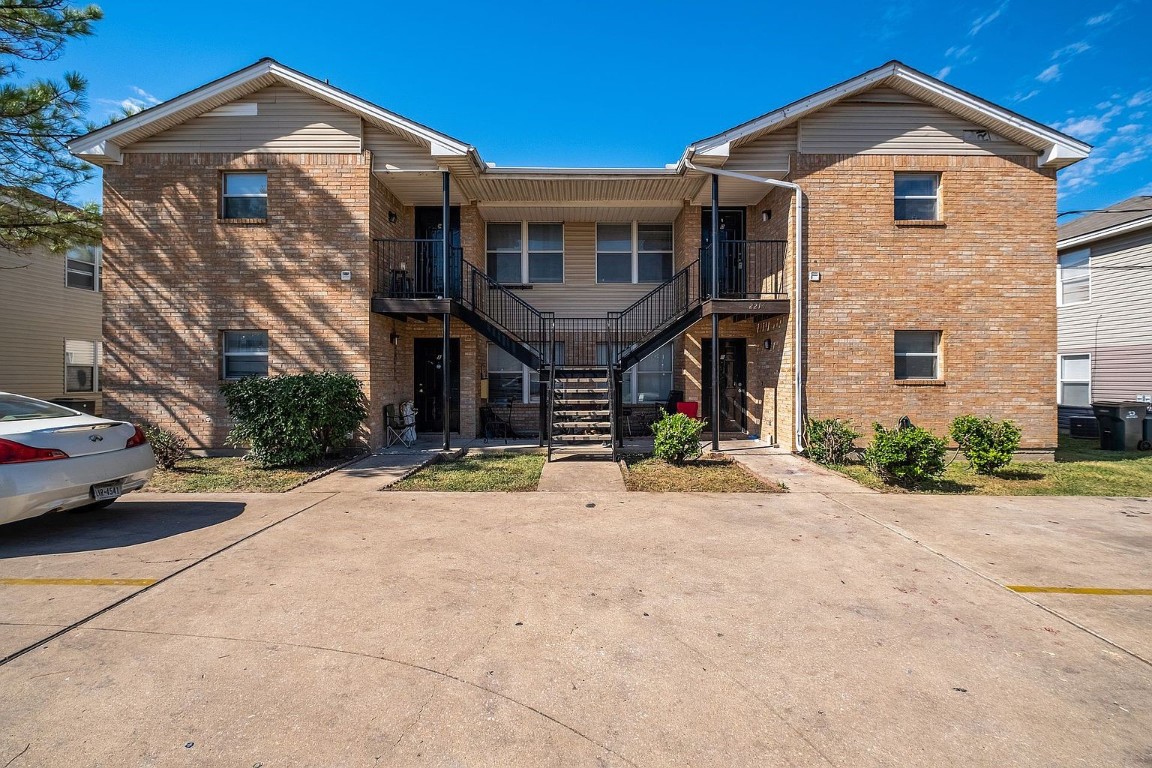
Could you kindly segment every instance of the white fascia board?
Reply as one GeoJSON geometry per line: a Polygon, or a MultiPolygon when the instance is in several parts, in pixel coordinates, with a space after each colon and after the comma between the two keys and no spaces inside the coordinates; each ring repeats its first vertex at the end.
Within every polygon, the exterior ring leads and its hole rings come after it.
{"type": "Polygon", "coordinates": [[[1032,135],[1046,144],[1041,161],[1041,167],[1064,167],[1087,157],[1091,149],[1090,145],[973,96],[897,62],[891,62],[838,85],[829,88],[717,135],[694,143],[685,152],[684,158],[689,159],[694,155],[705,154],[725,144],[737,141],[747,136],[765,131],[787,120],[805,115],[854,94],[868,89],[890,77],[895,77],[932,92],[954,103],[976,111],[992,120],[1009,125],[1032,135]]]}
{"type": "Polygon", "coordinates": [[[115,138],[192,107],[199,103],[241,87],[255,79],[268,75],[311,95],[369,120],[392,125],[417,137],[430,145],[436,144],[444,155],[465,155],[474,152],[473,148],[466,144],[282,65],[270,59],[264,59],[250,66],[182,95],[68,142],[68,150],[78,156],[105,156],[106,142],[114,142],[115,138]]]}
{"type": "Polygon", "coordinates": [[[1056,241],[1058,250],[1063,250],[1103,240],[1132,231],[1144,228],[1152,227],[1152,214],[1150,216],[1077,236],[1056,241]]]}
{"type": "Polygon", "coordinates": [[[109,164],[121,164],[123,160],[120,146],[110,141],[101,141],[85,151],[80,151],[72,150],[72,153],[78,157],[98,165],[109,164]]]}

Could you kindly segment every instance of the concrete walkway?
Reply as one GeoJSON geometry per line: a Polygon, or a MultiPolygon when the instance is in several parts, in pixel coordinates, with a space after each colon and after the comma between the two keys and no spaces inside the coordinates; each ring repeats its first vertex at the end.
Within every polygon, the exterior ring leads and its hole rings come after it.
{"type": "Polygon", "coordinates": [[[791,493],[875,494],[873,490],[864,487],[850,479],[811,461],[781,449],[772,448],[752,440],[727,440],[720,443],[721,453],[742,464],[759,477],[770,483],[782,483],[791,493]]]}
{"type": "Polygon", "coordinates": [[[583,460],[576,457],[558,457],[544,464],[537,491],[563,493],[596,491],[601,492],[625,492],[623,477],[618,464],[608,459],[592,460],[583,460]]]}

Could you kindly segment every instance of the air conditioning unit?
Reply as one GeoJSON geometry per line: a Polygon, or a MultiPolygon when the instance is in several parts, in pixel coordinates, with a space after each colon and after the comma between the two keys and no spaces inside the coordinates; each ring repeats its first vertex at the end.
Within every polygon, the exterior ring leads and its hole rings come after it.
{"type": "Polygon", "coordinates": [[[1091,439],[1095,439],[1099,437],[1098,423],[1095,417],[1069,417],[1069,430],[1070,436],[1074,438],[1091,439]]]}

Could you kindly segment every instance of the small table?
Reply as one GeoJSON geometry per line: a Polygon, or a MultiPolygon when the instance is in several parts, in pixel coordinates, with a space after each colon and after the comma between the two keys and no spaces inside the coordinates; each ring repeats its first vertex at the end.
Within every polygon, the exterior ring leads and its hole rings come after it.
{"type": "Polygon", "coordinates": [[[407,270],[391,270],[390,275],[390,295],[394,297],[404,297],[411,296],[413,292],[413,287],[412,280],[408,275],[407,270]]]}

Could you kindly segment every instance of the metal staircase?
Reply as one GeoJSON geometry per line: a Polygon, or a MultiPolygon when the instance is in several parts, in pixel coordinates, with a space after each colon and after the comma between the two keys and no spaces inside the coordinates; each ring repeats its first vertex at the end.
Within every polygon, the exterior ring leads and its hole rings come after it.
{"type": "Polygon", "coordinates": [[[548,459],[557,454],[607,455],[615,459],[615,411],[610,368],[578,368],[551,366],[551,380],[549,388],[550,406],[550,432],[548,436],[548,459]]]}
{"type": "MultiPolygon", "coordinates": [[[[387,311],[418,315],[438,311],[420,308],[423,303],[448,301],[451,313],[539,374],[541,386],[543,428],[549,455],[571,453],[616,456],[623,372],[683,332],[702,317],[704,300],[712,298],[704,259],[694,261],[622,311],[597,318],[556,318],[552,312],[541,312],[463,258],[461,248],[450,248],[448,270],[444,269],[439,240],[377,240],[377,295],[404,302],[404,308],[387,311]],[[409,275],[408,264],[414,265],[414,277],[409,275]]],[[[725,260],[725,272],[739,271],[739,282],[746,297],[760,278],[750,266],[764,259],[750,259],[752,241],[745,241],[736,258],[730,255],[725,260]]],[[[782,276],[783,247],[770,265],[771,273],[782,276]]],[[[719,282],[726,292],[738,293],[730,275],[719,282]]]]}

